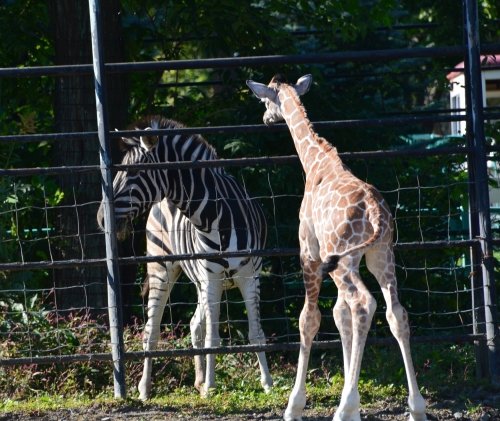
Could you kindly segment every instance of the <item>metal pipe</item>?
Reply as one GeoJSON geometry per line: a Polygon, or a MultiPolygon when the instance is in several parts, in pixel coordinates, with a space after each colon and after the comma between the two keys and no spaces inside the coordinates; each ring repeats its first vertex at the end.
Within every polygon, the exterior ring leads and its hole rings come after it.
{"type": "MultiPolygon", "coordinates": [[[[116,73],[138,71],[159,71],[197,69],[232,68],[244,66],[249,67],[292,64],[321,64],[354,61],[382,61],[415,58],[436,58],[462,56],[464,52],[462,46],[449,46],[445,47],[422,47],[381,50],[351,51],[317,54],[286,55],[200,59],[145,62],[127,63],[108,63],[103,66],[107,73],[116,73]]],[[[85,64],[80,65],[40,66],[23,68],[13,67],[0,69],[0,77],[27,77],[50,76],[66,76],[88,74],[92,73],[92,66],[85,64]]],[[[482,45],[481,54],[493,54],[500,50],[500,44],[482,45]]]]}
{"type": "Polygon", "coordinates": [[[126,398],[124,355],[125,351],[123,333],[123,326],[121,294],[118,260],[118,252],[114,217],[113,194],[113,181],[111,152],[109,136],[104,65],[102,47],[100,4],[98,0],[89,0],[90,19],[95,85],[96,107],[99,140],[100,146],[100,156],[102,192],[104,207],[104,216],[106,255],[108,303],[108,311],[111,342],[111,351],[113,363],[114,387],[115,398],[126,398]]]}
{"type": "MultiPolygon", "coordinates": [[[[295,351],[299,350],[300,342],[285,342],[278,343],[255,345],[241,345],[225,346],[210,348],[190,348],[149,351],[128,352],[124,355],[126,360],[140,360],[146,357],[151,357],[155,358],[162,357],[191,357],[196,355],[219,354],[245,353],[256,352],[295,351]]],[[[51,364],[77,362],[104,361],[112,361],[112,355],[108,353],[94,353],[92,354],[81,354],[16,358],[0,359],[0,366],[8,366],[32,364],[51,364]]],[[[486,341],[483,335],[475,335],[465,334],[461,335],[417,336],[412,337],[412,343],[467,343],[475,341],[486,341]]],[[[378,346],[397,346],[396,340],[392,337],[383,338],[373,337],[367,338],[367,345],[378,346]]],[[[340,340],[330,340],[326,341],[313,341],[313,349],[328,349],[339,348],[341,344],[340,340]]]]}
{"type": "MultiPolygon", "coordinates": [[[[184,254],[180,255],[176,254],[161,256],[142,256],[118,257],[118,264],[129,265],[134,265],[143,263],[156,262],[189,260],[217,258],[226,258],[248,256],[275,257],[298,256],[299,252],[299,248],[273,248],[275,249],[245,250],[229,252],[219,252],[188,254],[184,254]]],[[[15,271],[43,269],[60,269],[72,267],[104,266],[108,259],[98,259],[45,261],[0,263],[0,271],[15,271]]],[[[439,241],[395,243],[394,248],[399,251],[420,250],[428,250],[458,248],[476,247],[479,240],[475,239],[469,240],[439,241]]]]}
{"type": "MultiPolygon", "coordinates": [[[[362,127],[397,126],[413,124],[422,124],[436,122],[441,122],[464,121],[467,116],[458,114],[416,115],[414,114],[410,115],[364,119],[317,121],[313,122],[314,127],[319,128],[339,128],[362,127]]],[[[236,133],[270,133],[289,130],[285,124],[278,124],[271,126],[267,126],[263,124],[253,124],[249,125],[236,125],[201,127],[189,127],[166,129],[159,129],[148,131],[149,135],[170,134],[213,134],[236,133]]],[[[97,132],[79,132],[77,133],[56,133],[0,136],[0,142],[39,142],[43,140],[59,141],[85,138],[90,140],[96,138],[97,132]]],[[[122,130],[109,132],[109,136],[113,138],[118,137],[135,136],[141,134],[146,131],[136,130],[122,130]]],[[[447,113],[455,112],[455,110],[446,110],[447,113]]],[[[496,115],[491,115],[492,119],[496,115]]]]}
{"type": "Polygon", "coordinates": [[[472,226],[475,230],[471,233],[479,239],[480,248],[479,253],[481,274],[484,310],[484,318],[489,376],[493,384],[500,384],[499,357],[498,343],[499,337],[498,332],[493,251],[491,242],[492,238],[489,197],[486,149],[484,127],[483,102],[479,34],[478,11],[477,0],[464,0],[463,7],[464,13],[466,53],[464,71],[468,86],[467,135],[469,146],[473,147],[469,170],[472,174],[473,187],[475,192],[475,209],[471,209],[472,226]]]}
{"type": "MultiPolygon", "coordinates": [[[[111,170],[170,169],[234,167],[247,167],[257,165],[294,164],[299,163],[298,157],[295,155],[283,156],[257,157],[210,160],[202,161],[186,161],[136,164],[118,164],[110,166],[111,170]]],[[[437,149],[402,149],[385,151],[345,152],[339,153],[340,157],[347,160],[358,159],[381,159],[385,158],[439,156],[464,155],[470,152],[470,148],[457,146],[437,149]]],[[[53,175],[73,173],[92,172],[101,169],[96,165],[79,166],[32,168],[0,169],[0,176],[15,176],[17,177],[31,175],[53,175]]]]}

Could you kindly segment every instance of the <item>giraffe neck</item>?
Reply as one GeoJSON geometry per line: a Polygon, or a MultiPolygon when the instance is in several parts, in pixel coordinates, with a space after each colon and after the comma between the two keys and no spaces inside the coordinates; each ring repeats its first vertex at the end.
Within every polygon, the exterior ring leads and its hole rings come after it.
{"type": "Polygon", "coordinates": [[[343,166],[335,148],[315,132],[295,90],[287,85],[283,85],[279,92],[281,113],[290,131],[300,160],[306,174],[317,169],[319,164],[326,161],[333,162],[337,165],[343,166]]]}

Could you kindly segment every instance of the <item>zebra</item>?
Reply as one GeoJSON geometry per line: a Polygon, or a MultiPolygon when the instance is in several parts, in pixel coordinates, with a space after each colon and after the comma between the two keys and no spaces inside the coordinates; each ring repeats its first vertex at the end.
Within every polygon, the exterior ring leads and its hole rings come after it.
{"type": "MultiPolygon", "coordinates": [[[[158,168],[118,171],[113,182],[113,187],[117,238],[122,241],[130,232],[132,219],[150,210],[146,227],[147,253],[153,256],[262,249],[266,243],[267,227],[263,211],[255,199],[250,198],[245,189],[221,167],[180,169],[158,168]]],[[[259,256],[217,257],[207,259],[154,262],[147,263],[148,319],[144,329],[143,350],[151,351],[157,348],[162,315],[174,283],[183,271],[194,284],[198,294],[198,305],[191,321],[192,343],[194,348],[221,346],[218,328],[221,296],[224,289],[238,287],[245,303],[248,316],[249,330],[248,336],[250,344],[265,344],[266,340],[260,321],[260,274],[263,259],[259,256]]],[[[127,164],[213,160],[218,159],[215,149],[200,135],[175,134],[156,136],[145,135],[122,138],[122,144],[126,151],[122,163],[127,164]]],[[[209,354],[204,360],[201,356],[195,357],[195,387],[206,397],[215,386],[215,355],[209,354]]],[[[137,130],[183,128],[181,123],[159,116],[148,116],[132,125],[137,130]]],[[[146,357],[144,361],[143,374],[138,386],[140,399],[147,400],[151,393],[152,358],[146,357]]],[[[272,380],[264,351],[257,354],[261,375],[261,383],[266,393],[272,388],[272,380]]],[[[101,203],[97,216],[98,225],[103,230],[103,203],[101,203]]]]}

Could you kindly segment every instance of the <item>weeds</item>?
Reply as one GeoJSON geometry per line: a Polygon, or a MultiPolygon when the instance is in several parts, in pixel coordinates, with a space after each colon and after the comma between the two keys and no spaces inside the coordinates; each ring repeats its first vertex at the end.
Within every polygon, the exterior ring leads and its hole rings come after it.
{"type": "MultiPolygon", "coordinates": [[[[217,390],[209,400],[201,398],[193,387],[194,373],[192,358],[164,358],[155,360],[153,376],[153,394],[152,405],[173,406],[180,410],[198,408],[211,413],[231,413],[260,410],[280,410],[285,406],[294,381],[297,353],[268,353],[269,362],[275,385],[270,395],[264,394],[259,381],[260,374],[255,354],[240,354],[218,355],[216,361],[217,390]]],[[[68,364],[0,366],[0,412],[45,410],[93,405],[113,405],[112,366],[106,362],[81,362],[68,364]]],[[[0,343],[1,357],[15,356],[35,349],[44,355],[89,352],[109,352],[109,340],[105,320],[77,313],[57,318],[53,313],[30,309],[9,307],[8,303],[2,302],[0,317],[0,329],[6,339],[0,343]],[[37,343],[29,342],[34,335],[22,335],[28,330],[36,333],[37,343]]],[[[414,345],[413,350],[415,366],[420,385],[425,395],[442,394],[467,395],[467,391],[483,386],[474,377],[475,368],[474,351],[471,345],[441,345],[414,345]]],[[[399,348],[367,346],[365,353],[359,386],[362,401],[365,405],[387,399],[404,401],[407,395],[405,374],[399,348]]],[[[317,408],[330,407],[339,400],[343,384],[341,350],[313,351],[307,379],[309,403],[317,408]]],[[[136,387],[142,373],[142,363],[138,361],[127,361],[126,366],[128,394],[135,406],[141,404],[132,397],[137,396],[136,387]]],[[[163,347],[181,348],[190,346],[190,337],[174,326],[162,332],[163,347]]],[[[125,329],[125,340],[128,351],[142,349],[142,327],[138,321],[125,329]]],[[[474,411],[474,404],[470,402],[469,410],[474,411]]]]}

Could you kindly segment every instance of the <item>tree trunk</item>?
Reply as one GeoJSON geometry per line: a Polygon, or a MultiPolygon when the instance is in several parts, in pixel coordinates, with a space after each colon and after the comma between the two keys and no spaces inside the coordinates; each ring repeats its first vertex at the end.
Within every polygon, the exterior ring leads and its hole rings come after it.
{"type": "MultiPolygon", "coordinates": [[[[96,213],[101,197],[101,185],[99,172],[70,174],[62,176],[59,181],[65,195],[64,203],[59,207],[57,226],[60,237],[58,248],[58,259],[84,259],[104,257],[104,245],[103,236],[97,234],[96,213]]],[[[50,0],[50,14],[54,30],[55,64],[63,65],[92,63],[92,58],[88,0],[50,0]]],[[[61,132],[97,131],[95,102],[94,79],[92,74],[59,77],[56,84],[55,107],[56,131],[61,132]]],[[[106,308],[106,275],[104,267],[82,267],[54,271],[57,306],[58,310],[89,308],[93,312],[100,312],[106,308]]],[[[54,149],[54,166],[95,165],[99,163],[99,143],[97,137],[90,139],[75,139],[58,142],[54,149]]],[[[118,0],[108,0],[101,3],[104,31],[104,53],[106,62],[124,61],[124,52],[118,0]]],[[[110,127],[123,127],[127,118],[128,96],[124,77],[114,76],[108,78],[108,98],[110,127]]]]}

